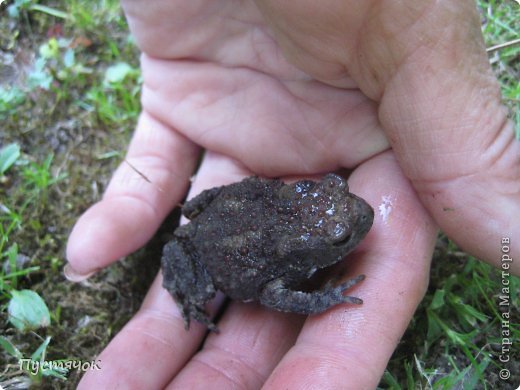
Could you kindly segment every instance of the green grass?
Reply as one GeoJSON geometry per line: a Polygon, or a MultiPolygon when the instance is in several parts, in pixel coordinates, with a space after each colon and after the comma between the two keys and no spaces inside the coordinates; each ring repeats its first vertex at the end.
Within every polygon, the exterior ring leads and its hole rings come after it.
{"type": "MultiPolygon", "coordinates": [[[[499,348],[501,341],[501,316],[498,296],[501,292],[502,284],[499,271],[484,263],[471,259],[463,262],[447,249],[440,260],[443,265],[434,266],[430,288],[404,338],[404,343],[396,352],[390,366],[395,374],[400,368],[407,372],[408,380],[428,388],[453,388],[464,385],[469,388],[490,386],[490,382],[498,386],[500,382],[491,382],[489,376],[489,372],[499,372],[502,367],[498,362],[499,348]],[[409,338],[422,342],[413,346],[414,356],[410,356],[409,338]],[[443,361],[442,370],[438,365],[439,361],[443,361]],[[415,368],[410,371],[410,364],[415,368]],[[403,364],[397,364],[400,359],[403,364]]],[[[520,333],[518,318],[513,319],[510,329],[514,340],[518,340],[520,333]]],[[[395,378],[388,370],[383,381],[389,386],[395,388],[395,378]]],[[[518,291],[520,284],[519,278],[509,278],[511,285],[511,291],[518,291]]],[[[518,307],[519,301],[513,292],[511,296],[511,308],[518,307]]]]}
{"type": "MultiPolygon", "coordinates": [[[[0,86],[0,118],[3,124],[0,148],[0,314],[2,321],[0,344],[0,386],[38,384],[63,383],[68,375],[72,388],[79,377],[79,371],[68,372],[58,368],[48,368],[35,372],[30,365],[18,366],[21,359],[42,363],[48,359],[85,360],[91,356],[100,333],[96,324],[90,332],[80,331],[80,325],[70,326],[79,319],[69,307],[79,308],[87,300],[91,313],[96,309],[93,301],[69,293],[75,289],[62,279],[63,249],[70,227],[82,208],[92,201],[92,195],[86,196],[83,181],[106,180],[127,140],[140,108],[138,95],[140,82],[136,49],[128,35],[126,25],[117,1],[99,1],[39,2],[31,0],[19,0],[1,5],[0,39],[3,49],[10,49],[13,54],[5,56],[3,69],[9,78],[0,86]],[[20,64],[14,54],[18,51],[35,55],[31,66],[24,65],[22,77],[9,77],[20,72],[20,64]],[[100,156],[108,156],[93,170],[90,162],[100,156]],[[71,169],[79,162],[83,169],[71,169]],[[50,322],[40,321],[48,315],[50,322]],[[78,344],[71,347],[69,339],[78,344]],[[109,133],[112,142],[106,142],[109,133]]],[[[107,340],[112,333],[105,331],[118,324],[122,311],[117,311],[110,319],[85,316],[101,322],[107,340]]]]}
{"type": "MultiPolygon", "coordinates": [[[[17,205],[8,205],[8,199],[2,199],[2,213],[0,217],[0,259],[3,265],[0,271],[0,307],[4,310],[8,309],[8,317],[10,324],[20,332],[35,331],[41,327],[50,326],[50,314],[45,303],[38,293],[30,290],[18,290],[18,286],[33,273],[39,271],[41,267],[28,265],[30,259],[20,253],[16,242],[6,247],[10,240],[11,234],[17,229],[21,229],[24,225],[23,210],[27,209],[37,198],[41,200],[41,193],[60,178],[50,178],[49,170],[52,159],[48,158],[42,165],[32,164],[22,172],[23,180],[21,185],[25,187],[24,192],[26,199],[20,207],[21,211],[13,211],[17,205]]],[[[9,144],[0,150],[0,173],[3,183],[7,183],[9,179],[8,175],[15,163],[20,162],[20,147],[16,144],[9,144]]],[[[63,377],[64,372],[50,368],[33,373],[30,369],[22,371],[29,377],[31,383],[37,384],[42,382],[43,376],[63,377]]],[[[0,335],[0,345],[6,353],[19,361],[25,358],[18,348],[6,337],[0,335]]],[[[28,359],[38,361],[43,361],[51,337],[47,338],[28,359]]]]}
{"type": "MultiPolygon", "coordinates": [[[[143,268],[123,262],[104,271],[90,282],[95,287],[70,285],[61,276],[64,248],[69,231],[75,219],[91,203],[98,200],[115,166],[121,160],[139,111],[140,74],[138,68],[138,56],[117,0],[53,1],[17,0],[9,2],[11,16],[7,16],[5,3],[0,8],[0,45],[9,55],[1,59],[5,70],[30,69],[20,78],[15,77],[16,72],[2,72],[10,77],[0,88],[0,118],[2,125],[0,160],[0,313],[1,320],[0,361],[6,362],[8,371],[0,371],[0,387],[8,381],[41,383],[57,387],[74,387],[80,375],[77,371],[42,371],[36,374],[18,368],[18,359],[29,358],[35,361],[67,359],[91,360],[136,310],[155,269],[147,265],[148,279],[143,277],[143,268]],[[22,333],[10,322],[8,308],[16,292],[30,290],[42,297],[49,310],[51,324],[22,333]],[[35,60],[15,57],[17,50],[35,60]]],[[[466,255],[446,239],[440,238],[437,246],[428,291],[381,380],[380,388],[403,389],[497,388],[504,383],[497,377],[500,367],[502,310],[499,304],[502,281],[499,271],[466,255]]],[[[520,28],[520,7],[513,1],[479,1],[486,43],[490,47],[517,39],[520,28]]],[[[520,45],[511,45],[490,53],[490,61],[500,81],[505,102],[519,130],[520,126],[520,87],[518,81],[520,45]]],[[[515,341],[520,337],[518,312],[513,312],[510,331],[515,341]]],[[[510,278],[511,291],[519,291],[519,278],[510,278]]],[[[511,293],[511,307],[519,307],[518,296],[511,293]]],[[[517,348],[510,354],[515,361],[520,361],[517,348]]]]}
{"type": "MultiPolygon", "coordinates": [[[[483,23],[482,28],[487,48],[491,48],[498,45],[516,41],[520,38],[520,5],[512,1],[479,1],[478,3],[482,10],[483,23]]],[[[490,53],[490,61],[500,81],[505,104],[509,107],[513,120],[516,125],[516,137],[520,139],[520,86],[518,73],[520,66],[520,44],[516,43],[490,53]]]]}

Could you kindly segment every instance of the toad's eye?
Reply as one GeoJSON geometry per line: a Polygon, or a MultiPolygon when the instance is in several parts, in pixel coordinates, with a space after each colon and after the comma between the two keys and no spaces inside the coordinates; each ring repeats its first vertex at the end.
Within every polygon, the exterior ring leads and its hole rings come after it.
{"type": "Polygon", "coordinates": [[[343,222],[336,222],[332,221],[327,227],[327,233],[331,241],[335,245],[341,245],[349,241],[350,236],[352,232],[351,227],[343,222]]]}
{"type": "Polygon", "coordinates": [[[348,193],[348,186],[346,180],[339,176],[334,174],[329,174],[324,178],[323,183],[324,189],[329,192],[334,191],[340,190],[344,190],[348,193]]]}

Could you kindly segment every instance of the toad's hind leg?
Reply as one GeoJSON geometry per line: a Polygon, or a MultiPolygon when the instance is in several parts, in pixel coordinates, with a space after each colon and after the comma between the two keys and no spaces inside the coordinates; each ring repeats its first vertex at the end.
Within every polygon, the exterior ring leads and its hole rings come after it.
{"type": "Polygon", "coordinates": [[[309,292],[298,291],[287,288],[284,284],[282,279],[277,279],[269,283],[262,291],[260,297],[260,302],[264,305],[273,309],[286,312],[291,312],[308,315],[320,313],[337,304],[344,303],[362,304],[362,300],[356,297],[344,296],[343,292],[360,282],[365,278],[364,274],[349,280],[335,287],[327,284],[323,289],[309,292]]]}
{"type": "Polygon", "coordinates": [[[198,258],[194,251],[189,250],[188,245],[185,240],[177,237],[164,246],[162,258],[163,287],[168,290],[176,302],[181,311],[184,321],[186,330],[189,330],[190,318],[193,318],[207,326],[210,330],[217,331],[217,327],[210,319],[204,308],[206,302],[215,297],[215,289],[210,276],[205,269],[200,263],[198,258]]]}

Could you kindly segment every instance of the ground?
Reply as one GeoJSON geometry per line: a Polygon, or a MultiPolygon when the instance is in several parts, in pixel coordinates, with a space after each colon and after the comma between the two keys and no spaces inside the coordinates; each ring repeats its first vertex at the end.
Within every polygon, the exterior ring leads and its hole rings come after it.
{"type": "MultiPolygon", "coordinates": [[[[161,248],[175,225],[176,218],[173,214],[146,248],[101,272],[86,283],[73,285],[63,279],[64,250],[68,234],[77,217],[93,202],[99,199],[115,167],[122,161],[139,109],[139,86],[138,55],[117,2],[112,0],[79,1],[53,1],[17,0],[0,3],[0,148],[0,260],[0,386],[6,389],[27,388],[29,381],[44,388],[74,388],[81,374],[73,369],[61,379],[59,373],[33,375],[19,368],[19,359],[45,355],[45,360],[68,359],[91,361],[135,312],[159,266],[161,248]],[[15,291],[32,290],[42,297],[50,312],[50,324],[28,332],[17,330],[9,320],[8,308],[15,291]]],[[[437,243],[428,291],[391,361],[380,384],[380,388],[507,388],[520,383],[519,348],[513,348],[509,369],[514,376],[506,383],[499,378],[502,329],[500,299],[501,272],[471,258],[441,235],[437,243]]],[[[520,120],[519,46],[509,43],[518,37],[520,14],[515,2],[479,1],[487,47],[503,44],[507,47],[490,50],[489,58],[501,82],[505,101],[517,126],[520,120]]],[[[518,343],[520,317],[513,309],[510,324],[511,338],[518,343]]],[[[518,307],[519,278],[512,278],[510,308],[518,307]]]]}

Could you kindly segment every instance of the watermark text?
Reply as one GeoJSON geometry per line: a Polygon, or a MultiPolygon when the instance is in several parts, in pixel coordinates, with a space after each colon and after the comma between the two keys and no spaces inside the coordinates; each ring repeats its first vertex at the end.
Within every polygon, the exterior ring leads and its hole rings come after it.
{"type": "Polygon", "coordinates": [[[73,369],[84,371],[93,370],[100,370],[101,368],[100,363],[102,362],[99,360],[85,361],[77,360],[60,360],[42,361],[38,361],[27,358],[23,358],[19,360],[19,366],[21,370],[27,371],[34,375],[47,370],[64,370],[69,371],[73,369]]]}
{"type": "MultiPolygon", "coordinates": [[[[513,345],[512,333],[510,328],[511,306],[511,292],[510,281],[511,277],[510,270],[513,259],[510,255],[510,247],[511,243],[509,237],[502,237],[501,242],[501,290],[498,297],[499,301],[498,304],[501,317],[501,348],[499,357],[499,361],[505,365],[505,364],[510,362],[511,352],[513,345]]],[[[511,374],[508,368],[504,367],[499,371],[499,377],[503,380],[508,380],[511,374]]]]}

